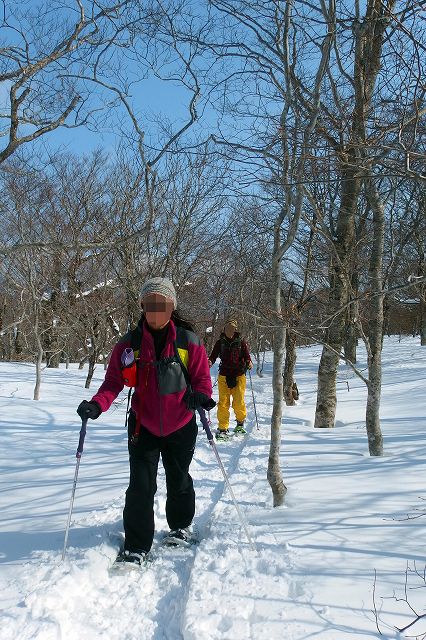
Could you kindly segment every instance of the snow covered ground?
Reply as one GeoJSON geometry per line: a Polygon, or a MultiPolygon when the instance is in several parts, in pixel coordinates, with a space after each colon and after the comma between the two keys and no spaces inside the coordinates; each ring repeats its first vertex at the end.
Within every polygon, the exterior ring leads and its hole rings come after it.
{"type": "MultiPolygon", "coordinates": [[[[125,393],[110,410],[89,426],[79,473],[66,559],[60,562],[75,467],[75,454],[80,426],[75,410],[81,399],[90,398],[103,377],[102,367],[97,370],[91,391],[83,390],[85,374],[75,368],[45,371],[40,402],[33,402],[34,369],[32,365],[0,363],[0,639],[5,640],[278,640],[424,637],[426,619],[399,635],[395,627],[405,627],[416,617],[404,599],[421,614],[425,612],[426,590],[423,573],[425,567],[426,485],[426,349],[409,337],[385,339],[382,420],[386,456],[373,460],[368,454],[364,422],[366,389],[354,376],[341,368],[336,429],[316,430],[312,427],[320,346],[299,350],[296,379],[302,396],[297,407],[284,408],[282,467],[288,490],[285,507],[274,509],[266,477],[271,406],[271,357],[262,379],[252,376],[260,429],[256,429],[250,386],[247,391],[250,424],[248,437],[217,445],[257,551],[251,552],[210,445],[201,429],[192,468],[197,495],[197,523],[203,538],[192,550],[157,550],[157,559],[141,573],[111,576],[107,573],[118,547],[124,493],[129,476],[124,425],[125,393]]],[[[164,511],[165,483],[161,472],[156,501],[157,543],[166,526],[164,511]]]]}

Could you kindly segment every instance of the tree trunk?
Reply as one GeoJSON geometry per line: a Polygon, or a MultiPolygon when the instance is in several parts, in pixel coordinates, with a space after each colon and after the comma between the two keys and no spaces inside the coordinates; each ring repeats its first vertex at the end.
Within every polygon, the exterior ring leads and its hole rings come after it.
{"type": "Polygon", "coordinates": [[[256,373],[259,377],[263,377],[263,370],[264,364],[265,354],[264,350],[261,355],[260,351],[256,350],[255,353],[256,369],[256,373]]]}
{"type": "Polygon", "coordinates": [[[97,360],[95,352],[93,352],[90,356],[88,362],[89,364],[88,371],[85,383],[85,388],[89,390],[93,376],[96,366],[96,360],[97,360]]]}
{"type": "MultiPolygon", "coordinates": [[[[345,326],[345,307],[349,298],[349,283],[351,276],[349,272],[355,236],[355,214],[361,186],[360,180],[354,167],[349,165],[345,167],[342,173],[342,195],[337,224],[336,255],[332,258],[330,268],[330,302],[329,307],[332,318],[327,330],[318,372],[318,389],[314,428],[334,428],[337,401],[336,392],[336,382],[339,359],[343,343],[345,326]],[[332,346],[330,350],[326,345],[332,346]]],[[[356,161],[354,153],[353,160],[354,166],[356,161]]]]}
{"type": "MultiPolygon", "coordinates": [[[[356,321],[358,313],[358,302],[352,302],[348,307],[346,318],[345,336],[344,343],[344,352],[345,358],[354,364],[356,363],[357,355],[358,338],[356,321]]],[[[357,297],[358,291],[358,275],[356,270],[354,270],[351,280],[351,286],[352,290],[351,295],[352,299],[357,297]]]]}
{"type": "Polygon", "coordinates": [[[382,277],[385,223],[384,207],[373,180],[367,182],[367,195],[373,214],[373,241],[371,251],[369,274],[370,288],[374,292],[369,305],[368,342],[367,348],[368,358],[368,394],[366,410],[366,424],[370,456],[383,456],[383,440],[380,423],[380,409],[382,374],[381,354],[382,350],[384,313],[383,312],[383,286],[382,277]]]}
{"type": "Polygon", "coordinates": [[[259,377],[263,377],[263,372],[265,356],[265,349],[264,336],[259,334],[259,330],[256,326],[256,336],[254,348],[255,357],[256,365],[256,373],[259,377]]]}
{"type": "Polygon", "coordinates": [[[35,315],[34,322],[34,331],[35,339],[37,347],[36,358],[36,380],[33,395],[33,399],[38,401],[40,398],[41,378],[41,374],[43,357],[43,348],[41,339],[39,333],[39,310],[35,304],[34,315],[35,315]]]}
{"type": "Polygon", "coordinates": [[[60,341],[59,314],[58,310],[61,293],[61,264],[57,256],[55,257],[51,275],[51,291],[49,299],[44,302],[42,308],[44,311],[43,317],[45,329],[44,334],[44,346],[47,368],[58,368],[60,363],[60,356],[62,348],[59,345],[60,341]]]}
{"type": "Polygon", "coordinates": [[[285,361],[283,379],[283,395],[287,406],[293,406],[296,404],[294,395],[295,384],[294,379],[294,375],[297,356],[296,347],[296,335],[289,327],[286,332],[286,344],[285,361]]]}
{"type": "Polygon", "coordinates": [[[46,314],[46,325],[48,322],[48,328],[44,334],[44,346],[47,368],[59,368],[60,360],[61,347],[59,346],[60,338],[57,323],[58,321],[54,314],[56,303],[52,301],[49,302],[49,307],[46,314]]]}
{"type": "Polygon", "coordinates": [[[346,327],[346,333],[344,345],[344,355],[347,360],[354,364],[356,363],[357,355],[357,334],[355,325],[353,323],[349,322],[346,327]]]}
{"type": "Polygon", "coordinates": [[[366,409],[366,424],[369,452],[371,456],[383,456],[383,438],[381,430],[380,419],[381,385],[382,377],[381,352],[378,351],[368,359],[368,368],[369,374],[368,393],[366,409]]]}
{"type": "Polygon", "coordinates": [[[272,273],[274,288],[275,327],[274,334],[272,383],[273,393],[273,405],[271,421],[271,439],[268,463],[267,478],[271,488],[273,497],[273,507],[280,506],[284,503],[284,499],[287,489],[283,481],[280,465],[280,456],[283,388],[283,380],[282,375],[284,359],[286,332],[285,326],[282,322],[281,315],[281,284],[280,261],[274,255],[272,267],[272,273]]]}
{"type": "Polygon", "coordinates": [[[88,360],[90,355],[86,354],[80,359],[79,363],[78,370],[83,370],[85,364],[88,360]]]}
{"type": "MultiPolygon", "coordinates": [[[[424,283],[419,286],[419,330],[421,346],[426,346],[426,286],[424,283]]],[[[422,253],[420,266],[418,275],[425,278],[426,270],[426,254],[422,253]]]]}
{"type": "Polygon", "coordinates": [[[389,302],[387,298],[385,298],[383,302],[383,312],[384,316],[383,325],[383,335],[384,335],[386,334],[389,338],[391,334],[390,325],[390,309],[389,302]]]}
{"type": "Polygon", "coordinates": [[[13,356],[18,358],[19,360],[19,356],[22,355],[23,349],[21,341],[21,334],[20,330],[18,326],[17,325],[14,332],[13,347],[13,356]]]}
{"type": "Polygon", "coordinates": [[[425,300],[423,296],[421,296],[420,301],[420,332],[421,346],[426,346],[426,304],[425,300]]]}
{"type": "Polygon", "coordinates": [[[315,427],[334,427],[336,404],[336,381],[337,369],[344,336],[345,308],[350,296],[349,286],[352,276],[353,254],[355,243],[355,218],[361,185],[361,178],[365,172],[366,125],[381,61],[384,33],[389,23],[391,12],[395,4],[395,0],[390,0],[387,6],[380,0],[368,0],[364,19],[353,21],[353,31],[355,36],[354,61],[354,105],[351,126],[351,137],[347,144],[342,146],[339,154],[341,166],[341,197],[337,223],[335,247],[337,255],[333,255],[330,282],[331,321],[326,334],[326,343],[332,347],[334,352],[324,346],[318,374],[318,391],[315,421],[315,427]]]}
{"type": "Polygon", "coordinates": [[[336,389],[336,384],[338,360],[335,354],[324,345],[323,348],[318,371],[318,384],[317,399],[314,426],[316,428],[330,428],[334,427],[335,415],[337,402],[336,389]]]}

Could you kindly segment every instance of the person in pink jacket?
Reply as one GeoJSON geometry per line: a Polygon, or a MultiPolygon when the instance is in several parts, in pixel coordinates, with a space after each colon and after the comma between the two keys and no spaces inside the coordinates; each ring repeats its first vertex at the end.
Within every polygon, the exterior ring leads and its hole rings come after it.
{"type": "Polygon", "coordinates": [[[166,544],[187,546],[195,541],[190,528],[195,512],[195,492],[189,470],[195,447],[198,428],[194,412],[200,406],[208,410],[216,404],[211,398],[212,386],[206,351],[191,325],[181,317],[176,308],[177,304],[176,292],[170,279],[150,278],[143,284],[140,295],[142,315],[137,328],[124,336],[114,347],[103,383],[90,401],[81,402],[76,412],[83,418],[97,419],[102,412],[107,411],[124,386],[129,370],[125,367],[130,363],[135,373],[131,386],[135,386],[128,419],[128,443],[130,467],[130,479],[123,512],[123,522],[125,535],[124,548],[117,557],[118,562],[142,564],[151,548],[154,534],[154,500],[159,459],[161,455],[166,477],[166,516],[170,531],[164,540],[166,544]]]}

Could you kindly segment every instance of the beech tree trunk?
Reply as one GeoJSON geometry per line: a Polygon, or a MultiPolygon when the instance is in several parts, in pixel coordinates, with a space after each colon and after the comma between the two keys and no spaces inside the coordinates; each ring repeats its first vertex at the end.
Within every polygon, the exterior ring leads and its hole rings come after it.
{"type": "Polygon", "coordinates": [[[296,404],[294,390],[294,375],[297,356],[296,347],[296,335],[289,327],[286,332],[286,342],[285,361],[283,379],[283,395],[287,406],[292,406],[296,404]]]}
{"type": "Polygon", "coordinates": [[[314,428],[334,428],[337,399],[336,394],[336,381],[339,362],[339,355],[342,348],[345,332],[345,314],[343,310],[349,299],[349,286],[350,278],[349,267],[354,246],[355,232],[355,216],[361,185],[360,178],[355,168],[356,164],[355,150],[351,152],[352,162],[344,167],[342,173],[342,194],[337,223],[336,255],[331,259],[330,272],[330,286],[329,303],[330,315],[336,314],[327,329],[318,372],[318,388],[314,428]]]}
{"type": "Polygon", "coordinates": [[[339,156],[342,168],[341,173],[341,197],[337,223],[335,249],[331,262],[330,289],[330,324],[327,330],[318,375],[318,392],[314,427],[334,427],[336,407],[336,381],[338,364],[344,338],[345,314],[346,306],[349,300],[352,277],[353,253],[355,246],[355,218],[363,176],[365,175],[365,158],[368,148],[367,133],[367,123],[378,73],[380,68],[383,40],[395,2],[391,0],[386,4],[381,0],[368,0],[363,21],[356,18],[353,22],[355,52],[353,77],[354,83],[354,105],[352,116],[350,138],[346,144],[342,146],[339,156]]]}
{"type": "Polygon", "coordinates": [[[368,393],[366,409],[366,426],[370,456],[383,456],[383,440],[380,423],[380,410],[382,375],[381,355],[382,351],[384,314],[383,309],[383,297],[382,293],[383,287],[382,276],[385,228],[385,220],[384,207],[372,178],[367,184],[367,195],[373,214],[373,241],[372,245],[369,271],[370,287],[374,293],[369,304],[368,339],[367,349],[368,359],[368,393]]]}

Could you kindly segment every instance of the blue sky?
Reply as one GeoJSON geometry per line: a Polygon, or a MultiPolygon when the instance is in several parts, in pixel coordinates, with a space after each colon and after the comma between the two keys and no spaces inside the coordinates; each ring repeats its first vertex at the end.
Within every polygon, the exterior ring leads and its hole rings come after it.
{"type": "MultiPolygon", "coordinates": [[[[150,78],[142,81],[134,87],[132,94],[132,102],[140,115],[139,120],[141,126],[146,129],[148,141],[151,136],[155,136],[156,125],[154,121],[158,119],[170,122],[176,131],[188,119],[188,93],[182,87],[154,78],[150,78]]],[[[107,112],[98,118],[98,131],[93,131],[82,127],[75,129],[60,128],[46,137],[46,142],[54,146],[65,146],[69,152],[86,153],[100,146],[111,152],[120,140],[119,126],[131,125],[125,110],[118,110],[114,113],[107,112]]]]}

